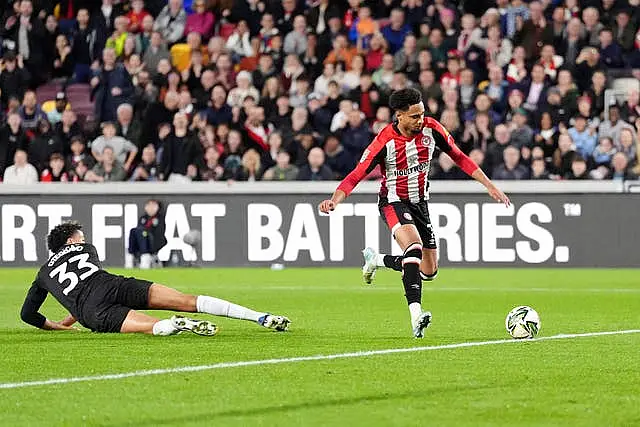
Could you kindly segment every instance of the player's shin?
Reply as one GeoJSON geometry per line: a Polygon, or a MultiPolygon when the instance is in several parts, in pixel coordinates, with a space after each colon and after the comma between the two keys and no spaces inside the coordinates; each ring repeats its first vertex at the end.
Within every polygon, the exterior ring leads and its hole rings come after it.
{"type": "Polygon", "coordinates": [[[422,283],[420,273],[420,267],[422,252],[422,245],[418,243],[413,243],[406,249],[402,258],[402,269],[403,273],[402,278],[406,297],[410,312],[412,325],[415,325],[419,317],[422,313],[421,302],[421,297],[422,283]]]}
{"type": "Polygon", "coordinates": [[[266,315],[263,313],[257,312],[245,307],[220,299],[213,297],[200,295],[196,298],[196,307],[198,312],[244,320],[248,320],[258,322],[261,316],[266,315]]]}
{"type": "Polygon", "coordinates": [[[170,319],[165,319],[157,322],[153,325],[152,334],[158,336],[166,336],[173,335],[179,332],[179,330],[175,328],[173,324],[170,319]]]}

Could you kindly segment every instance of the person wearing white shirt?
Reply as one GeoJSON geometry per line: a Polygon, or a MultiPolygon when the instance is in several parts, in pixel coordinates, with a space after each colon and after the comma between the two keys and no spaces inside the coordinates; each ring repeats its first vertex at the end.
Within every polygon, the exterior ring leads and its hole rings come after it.
{"type": "Polygon", "coordinates": [[[14,165],[7,167],[4,174],[4,183],[9,184],[17,184],[24,185],[33,184],[38,182],[38,173],[35,167],[27,162],[27,153],[22,150],[17,150],[14,156],[14,165]]]}

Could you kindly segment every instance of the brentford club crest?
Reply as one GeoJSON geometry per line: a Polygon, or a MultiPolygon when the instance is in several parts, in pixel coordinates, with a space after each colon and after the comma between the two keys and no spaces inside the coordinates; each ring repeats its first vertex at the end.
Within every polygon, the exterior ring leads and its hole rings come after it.
{"type": "Polygon", "coordinates": [[[406,220],[411,221],[412,221],[412,217],[410,213],[406,212],[403,215],[406,220]]]}

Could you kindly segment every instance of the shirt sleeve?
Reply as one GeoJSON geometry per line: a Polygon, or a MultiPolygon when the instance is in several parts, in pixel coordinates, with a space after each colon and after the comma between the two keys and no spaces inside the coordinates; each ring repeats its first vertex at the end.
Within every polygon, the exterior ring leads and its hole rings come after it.
{"type": "Polygon", "coordinates": [[[36,282],[37,278],[33,283],[28,292],[21,310],[21,318],[24,322],[41,329],[44,325],[47,318],[38,312],[40,308],[47,296],[48,292],[44,289],[38,286],[36,282]]]}
{"type": "Polygon", "coordinates": [[[455,143],[454,139],[442,124],[433,118],[427,117],[425,120],[425,125],[432,129],[436,145],[440,150],[448,154],[455,163],[459,167],[468,175],[472,175],[478,168],[478,165],[459,149],[455,143]]]}
{"type": "Polygon", "coordinates": [[[385,139],[379,134],[369,146],[365,150],[359,162],[353,171],[347,175],[339,185],[337,189],[343,191],[348,197],[361,180],[365,178],[377,165],[383,162],[384,157],[386,154],[386,146],[387,140],[385,139]]]}

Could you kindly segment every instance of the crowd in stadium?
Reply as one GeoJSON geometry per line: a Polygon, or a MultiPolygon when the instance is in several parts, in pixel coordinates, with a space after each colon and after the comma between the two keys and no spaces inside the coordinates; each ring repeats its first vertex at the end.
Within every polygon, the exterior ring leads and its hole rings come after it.
{"type": "MultiPolygon", "coordinates": [[[[494,179],[637,179],[639,172],[640,103],[637,83],[640,76],[640,5],[638,0],[447,1],[443,0],[306,0],[100,0],[1,0],[5,9],[0,23],[2,127],[0,131],[0,175],[5,183],[139,181],[168,181],[339,180],[352,170],[377,132],[394,119],[386,103],[391,91],[413,86],[422,92],[427,114],[441,121],[460,147],[494,179]],[[618,78],[631,82],[623,97],[605,101],[605,92],[618,78]]],[[[435,153],[430,173],[433,179],[466,179],[446,154],[435,153]]],[[[375,170],[369,179],[381,177],[375,170]]]]}

